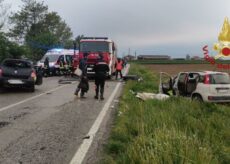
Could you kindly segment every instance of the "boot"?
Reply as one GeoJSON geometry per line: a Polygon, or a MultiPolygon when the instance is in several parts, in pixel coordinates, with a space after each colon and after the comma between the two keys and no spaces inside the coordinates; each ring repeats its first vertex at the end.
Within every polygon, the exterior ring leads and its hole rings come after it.
{"type": "Polygon", "coordinates": [[[86,98],[84,96],[84,92],[82,91],[81,90],[80,98],[86,98]]]}
{"type": "Polygon", "coordinates": [[[99,88],[100,87],[96,86],[95,91],[96,91],[96,95],[93,97],[96,99],[98,99],[99,88]]]}
{"type": "Polygon", "coordinates": [[[100,100],[104,100],[104,99],[103,95],[100,95],[100,100]]]}
{"type": "Polygon", "coordinates": [[[104,88],[101,88],[100,96],[100,100],[104,100],[103,94],[104,90],[104,88]]]}
{"type": "Polygon", "coordinates": [[[98,94],[97,94],[93,97],[96,99],[98,99],[98,94]]]}
{"type": "Polygon", "coordinates": [[[80,90],[80,88],[77,88],[74,94],[75,94],[77,97],[80,90]]]}

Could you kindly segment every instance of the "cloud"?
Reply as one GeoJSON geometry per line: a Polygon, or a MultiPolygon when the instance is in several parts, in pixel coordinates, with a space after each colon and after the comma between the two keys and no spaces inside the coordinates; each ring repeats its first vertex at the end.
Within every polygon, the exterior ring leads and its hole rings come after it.
{"type": "MultiPolygon", "coordinates": [[[[107,36],[115,40],[121,49],[121,51],[127,50],[130,47],[134,47],[137,49],[142,49],[149,46],[157,46],[161,47],[174,45],[175,49],[181,45],[198,45],[202,42],[209,42],[216,39],[221,29],[224,17],[228,16],[230,19],[230,12],[229,8],[230,4],[230,0],[195,0],[191,1],[179,0],[143,0],[145,1],[136,0],[69,0],[58,2],[55,0],[51,0],[43,2],[48,5],[50,11],[57,11],[71,28],[75,36],[82,34],[86,36],[107,36]]],[[[5,0],[15,2],[16,0],[5,0]]]]}

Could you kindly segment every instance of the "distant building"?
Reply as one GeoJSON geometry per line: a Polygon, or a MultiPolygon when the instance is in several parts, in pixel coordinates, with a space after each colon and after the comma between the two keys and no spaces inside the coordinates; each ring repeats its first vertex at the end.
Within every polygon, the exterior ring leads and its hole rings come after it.
{"type": "Polygon", "coordinates": [[[130,61],[131,60],[135,60],[135,56],[129,55],[123,57],[130,61]]]}
{"type": "Polygon", "coordinates": [[[200,57],[198,56],[195,56],[191,57],[191,60],[204,60],[200,57]]]}
{"type": "Polygon", "coordinates": [[[140,55],[136,58],[139,60],[169,60],[172,58],[170,56],[166,55],[140,55]]]}
{"type": "Polygon", "coordinates": [[[173,58],[173,60],[185,60],[185,58],[173,58]]]}
{"type": "Polygon", "coordinates": [[[186,60],[190,60],[191,58],[189,54],[186,55],[186,60]]]}

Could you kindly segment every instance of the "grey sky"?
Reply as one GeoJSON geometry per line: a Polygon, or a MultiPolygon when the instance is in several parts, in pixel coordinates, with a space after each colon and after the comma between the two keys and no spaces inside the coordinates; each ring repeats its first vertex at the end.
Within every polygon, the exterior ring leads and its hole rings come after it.
{"type": "MultiPolygon", "coordinates": [[[[225,17],[230,17],[230,0],[141,0],[67,0],[63,1],[51,0],[47,0],[43,2],[48,5],[50,11],[56,11],[66,22],[71,28],[74,34],[74,37],[80,34],[87,36],[107,36],[116,41],[117,43],[120,55],[127,54],[129,48],[131,49],[131,53],[137,52],[137,54],[161,54],[170,55],[173,57],[183,57],[187,54],[196,55],[202,55],[201,47],[208,43],[212,47],[213,43],[218,41],[217,39],[225,17]]],[[[21,0],[5,0],[4,3],[13,3],[11,10],[16,10],[21,3],[21,0]]]]}

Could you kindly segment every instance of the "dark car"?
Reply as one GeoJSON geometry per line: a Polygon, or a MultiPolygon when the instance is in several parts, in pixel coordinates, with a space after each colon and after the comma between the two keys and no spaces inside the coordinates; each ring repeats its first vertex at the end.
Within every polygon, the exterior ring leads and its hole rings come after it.
{"type": "Polygon", "coordinates": [[[20,87],[27,88],[32,92],[34,92],[35,88],[35,85],[41,85],[43,80],[42,77],[42,72],[40,68],[34,66],[31,61],[27,60],[19,59],[6,59],[1,63],[0,68],[0,89],[2,89],[8,87],[20,87]]]}

